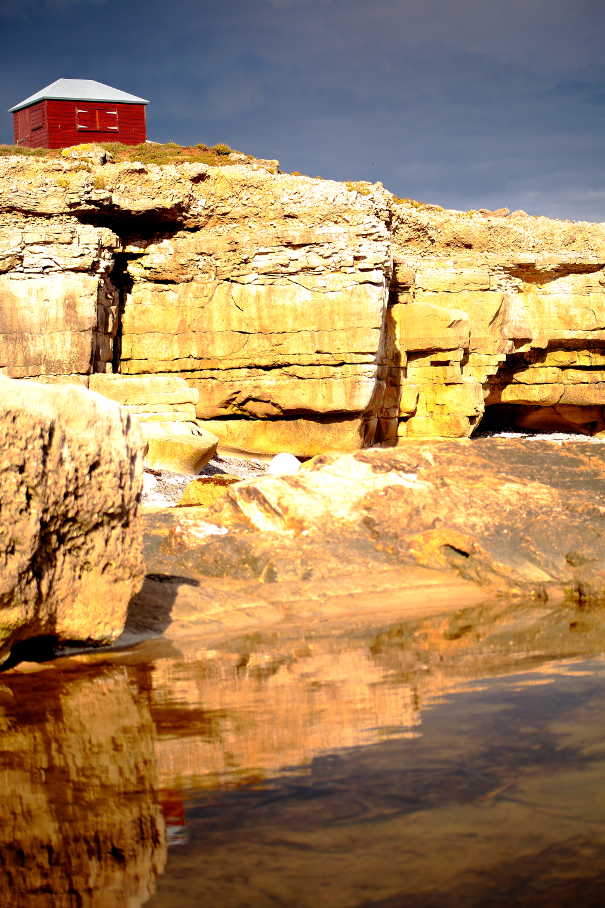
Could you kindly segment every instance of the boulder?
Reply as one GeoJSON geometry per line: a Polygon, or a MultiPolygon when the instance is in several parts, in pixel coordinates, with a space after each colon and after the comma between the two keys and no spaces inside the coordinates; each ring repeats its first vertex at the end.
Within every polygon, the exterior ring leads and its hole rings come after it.
{"type": "Polygon", "coordinates": [[[151,469],[167,470],[175,473],[196,474],[216,455],[218,440],[216,436],[195,424],[179,423],[147,423],[144,428],[144,435],[146,443],[145,466],[151,469]]]}
{"type": "Polygon", "coordinates": [[[242,481],[240,477],[227,474],[217,474],[212,476],[205,476],[194,480],[186,486],[178,503],[178,507],[193,506],[203,506],[210,507],[222,499],[230,486],[237,482],[242,481]]]}
{"type": "Polygon", "coordinates": [[[4,653],[18,640],[42,636],[107,644],[122,632],[129,600],[142,583],[141,537],[137,516],[142,484],[142,437],[130,417],[115,404],[76,385],[46,385],[0,378],[0,566],[0,653],[4,653]]]}

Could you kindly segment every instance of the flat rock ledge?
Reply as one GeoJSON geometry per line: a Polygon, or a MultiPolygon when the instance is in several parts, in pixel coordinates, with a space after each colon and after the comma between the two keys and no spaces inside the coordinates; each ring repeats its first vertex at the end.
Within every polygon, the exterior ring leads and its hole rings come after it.
{"type": "Polygon", "coordinates": [[[64,641],[109,643],[123,630],[130,598],[139,590],[143,578],[142,544],[138,513],[142,486],[143,444],[139,428],[117,404],[75,385],[53,386],[0,378],[0,658],[4,657],[15,643],[28,638],[49,637],[64,641]]]}
{"type": "Polygon", "coordinates": [[[362,622],[404,621],[460,612],[460,633],[469,634],[479,619],[466,618],[467,611],[500,602],[502,629],[511,621],[525,627],[516,606],[533,604],[533,616],[561,631],[561,652],[573,651],[573,635],[601,619],[605,598],[605,445],[594,441],[564,442],[490,438],[473,440],[409,441],[398,449],[369,449],[353,453],[322,455],[305,463],[296,475],[278,477],[267,474],[230,485],[218,502],[209,507],[183,507],[145,515],[147,578],[133,604],[131,634],[157,631],[183,646],[193,639],[224,639],[268,627],[304,635],[311,626],[325,629],[332,620],[357,628],[362,622]]]}

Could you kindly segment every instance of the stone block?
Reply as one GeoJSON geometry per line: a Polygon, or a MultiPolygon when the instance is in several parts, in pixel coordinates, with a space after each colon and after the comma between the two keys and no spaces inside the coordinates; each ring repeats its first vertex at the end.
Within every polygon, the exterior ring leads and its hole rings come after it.
{"type": "Polygon", "coordinates": [[[401,393],[399,403],[399,415],[413,414],[417,407],[419,396],[419,385],[407,384],[407,383],[401,386],[401,393]]]}
{"type": "Polygon", "coordinates": [[[55,385],[12,381],[2,378],[0,382],[0,496],[2,503],[2,538],[0,544],[0,654],[18,640],[48,635],[67,640],[107,643],[116,638],[123,629],[128,603],[142,582],[141,535],[137,515],[142,482],[143,443],[139,430],[114,403],[73,384],[55,385]]]}
{"type": "Polygon", "coordinates": [[[348,419],[330,420],[323,422],[309,418],[257,420],[243,419],[227,419],[205,420],[203,424],[209,431],[217,435],[222,446],[242,451],[263,454],[291,453],[298,457],[309,457],[329,451],[350,451],[363,447],[367,439],[373,442],[373,434],[365,419],[359,416],[348,419]]]}
{"type": "Polygon", "coordinates": [[[471,434],[472,428],[470,421],[466,416],[458,413],[447,413],[439,414],[435,413],[428,416],[412,416],[406,423],[406,437],[412,438],[455,437],[466,437],[471,434]]]}
{"type": "Polygon", "coordinates": [[[194,506],[201,506],[210,507],[219,501],[226,493],[229,487],[235,483],[241,481],[241,477],[225,474],[218,474],[211,476],[205,476],[194,480],[186,486],[177,507],[194,506]]]}
{"type": "Polygon", "coordinates": [[[456,346],[469,346],[470,350],[492,352],[504,338],[502,323],[505,313],[502,309],[504,294],[500,292],[488,291],[468,291],[453,293],[418,291],[415,296],[415,302],[445,310],[452,309],[464,314],[468,323],[470,335],[468,344],[460,344],[456,346]]]}
{"type": "Polygon", "coordinates": [[[195,434],[185,429],[185,424],[168,424],[162,425],[146,423],[142,428],[147,446],[145,457],[145,464],[148,468],[166,470],[178,473],[197,474],[216,454],[218,438],[206,429],[195,429],[195,434]]]}

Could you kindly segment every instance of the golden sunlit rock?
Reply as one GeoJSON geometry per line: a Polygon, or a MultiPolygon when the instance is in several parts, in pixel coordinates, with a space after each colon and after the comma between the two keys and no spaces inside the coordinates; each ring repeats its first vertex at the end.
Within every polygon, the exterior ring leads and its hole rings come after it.
{"type": "Polygon", "coordinates": [[[114,640],[123,629],[129,600],[141,585],[143,573],[140,526],[137,516],[142,483],[142,440],[137,427],[117,405],[76,385],[46,385],[0,378],[0,498],[2,502],[2,541],[0,545],[0,651],[23,638],[45,636],[100,643],[114,640]]]}

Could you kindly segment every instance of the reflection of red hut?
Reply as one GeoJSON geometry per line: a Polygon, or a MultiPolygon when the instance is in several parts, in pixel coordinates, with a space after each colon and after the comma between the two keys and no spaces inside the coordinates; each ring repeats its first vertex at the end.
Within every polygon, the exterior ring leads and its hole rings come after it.
{"type": "Polygon", "coordinates": [[[188,838],[186,827],[186,819],[185,806],[182,792],[175,789],[164,789],[160,791],[160,803],[166,826],[166,837],[168,846],[179,844],[183,844],[187,842],[188,838]]]}
{"type": "Polygon", "coordinates": [[[74,79],[59,79],[18,104],[12,107],[15,144],[31,147],[61,148],[86,142],[120,142],[126,144],[137,144],[146,141],[146,126],[145,107],[148,101],[95,81],[74,79]]]}

